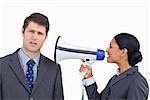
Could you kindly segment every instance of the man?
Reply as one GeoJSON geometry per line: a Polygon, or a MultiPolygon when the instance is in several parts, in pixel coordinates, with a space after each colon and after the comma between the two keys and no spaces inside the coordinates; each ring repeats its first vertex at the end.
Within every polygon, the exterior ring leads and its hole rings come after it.
{"type": "Polygon", "coordinates": [[[15,52],[14,53],[9,55],[2,58],[0,58],[0,100],[62,100],[64,99],[63,92],[62,79],[60,66],[56,64],[51,60],[47,58],[40,53],[40,50],[48,35],[49,27],[49,23],[48,19],[45,15],[38,13],[33,13],[24,20],[24,24],[22,30],[23,42],[23,46],[15,52]]]}

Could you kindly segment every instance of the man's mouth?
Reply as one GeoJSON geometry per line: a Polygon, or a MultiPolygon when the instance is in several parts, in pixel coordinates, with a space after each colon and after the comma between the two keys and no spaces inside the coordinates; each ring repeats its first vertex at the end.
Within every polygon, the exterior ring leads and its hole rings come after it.
{"type": "Polygon", "coordinates": [[[36,46],[38,44],[35,42],[31,42],[29,43],[33,46],[36,46]]]}

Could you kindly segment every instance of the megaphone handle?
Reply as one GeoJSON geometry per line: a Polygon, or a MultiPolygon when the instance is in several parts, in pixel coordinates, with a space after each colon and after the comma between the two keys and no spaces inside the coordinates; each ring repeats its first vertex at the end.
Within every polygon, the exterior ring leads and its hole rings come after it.
{"type": "Polygon", "coordinates": [[[84,79],[84,77],[86,74],[88,70],[88,69],[83,70],[85,71],[80,72],[80,74],[84,79]]]}
{"type": "MultiPolygon", "coordinates": [[[[83,65],[91,65],[95,62],[91,59],[87,59],[89,60],[85,59],[81,59],[83,65]]],[[[88,70],[89,69],[85,69],[84,71],[79,74],[84,78],[84,77],[86,74],[88,70]]]]}
{"type": "MultiPolygon", "coordinates": [[[[83,83],[84,77],[87,73],[88,69],[86,69],[81,73],[82,79],[83,77],[82,82],[82,95],[81,100],[84,100],[84,90],[85,92],[84,88],[84,84],[83,83]]],[[[87,63],[89,62],[85,61],[82,63],[85,67],[85,65],[90,65],[92,63],[87,63]]]]}

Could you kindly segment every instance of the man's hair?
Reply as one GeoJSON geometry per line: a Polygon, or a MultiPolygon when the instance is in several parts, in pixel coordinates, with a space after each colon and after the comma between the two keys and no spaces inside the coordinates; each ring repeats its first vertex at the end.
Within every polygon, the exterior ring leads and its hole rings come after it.
{"type": "Polygon", "coordinates": [[[44,15],[40,13],[32,13],[30,16],[26,17],[26,20],[25,18],[23,26],[24,30],[25,30],[29,23],[30,22],[32,21],[40,25],[45,26],[46,30],[46,36],[49,30],[49,21],[47,17],[47,16],[44,15]]]}

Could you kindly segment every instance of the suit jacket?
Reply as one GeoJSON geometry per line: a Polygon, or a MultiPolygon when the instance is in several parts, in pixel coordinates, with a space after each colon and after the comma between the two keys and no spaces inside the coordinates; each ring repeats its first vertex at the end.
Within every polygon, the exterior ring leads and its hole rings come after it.
{"type": "Polygon", "coordinates": [[[87,87],[86,88],[87,94],[89,99],[92,100],[147,100],[148,96],[149,89],[148,86],[146,79],[138,72],[138,67],[133,67],[128,70],[124,72],[118,76],[116,75],[111,78],[106,87],[100,94],[97,91],[97,87],[96,83],[93,84],[87,87]]]}
{"type": "Polygon", "coordinates": [[[60,66],[56,64],[52,61],[41,54],[38,69],[38,73],[32,92],[30,92],[30,90],[27,84],[25,76],[22,68],[18,58],[18,49],[16,52],[10,55],[0,58],[0,100],[62,100],[64,99],[63,92],[62,79],[60,66]]]}

